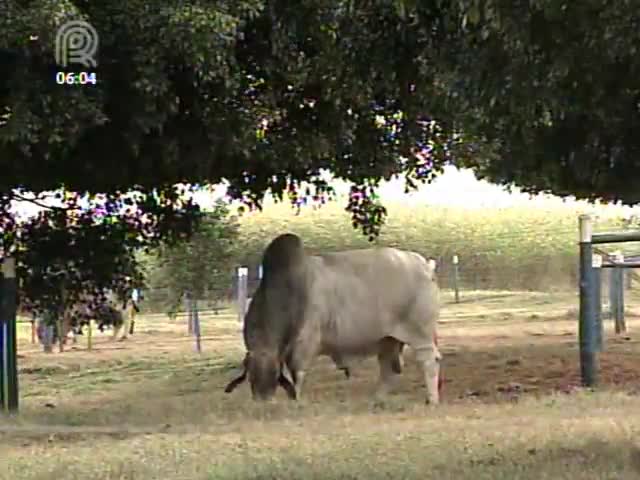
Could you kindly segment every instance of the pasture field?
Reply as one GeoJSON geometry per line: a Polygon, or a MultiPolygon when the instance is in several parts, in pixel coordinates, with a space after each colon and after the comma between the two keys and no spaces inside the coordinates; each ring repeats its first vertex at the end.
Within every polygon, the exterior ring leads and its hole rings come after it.
{"type": "MultiPolygon", "coordinates": [[[[252,403],[246,384],[230,395],[223,392],[225,384],[238,373],[243,350],[239,325],[233,312],[203,316],[203,353],[195,353],[193,338],[187,336],[184,318],[172,323],[164,315],[139,317],[135,335],[124,342],[111,343],[107,334],[96,334],[94,349],[87,352],[85,338],[63,353],[43,354],[38,345],[31,345],[28,325],[21,325],[20,353],[21,415],[0,420],[0,479],[184,479],[451,479],[633,479],[640,475],[640,345],[638,311],[631,307],[627,319],[629,335],[615,338],[608,322],[605,352],[601,355],[603,385],[594,393],[579,388],[576,295],[497,291],[476,294],[484,300],[452,304],[446,294],[439,333],[446,382],[440,407],[424,406],[425,394],[410,349],[405,355],[405,371],[398,379],[397,392],[385,399],[372,398],[378,371],[374,359],[355,364],[349,381],[326,359],[319,359],[309,375],[302,403],[289,402],[281,392],[275,402],[265,405],[252,403]]],[[[627,305],[639,305],[640,295],[629,295],[627,305]]]]}

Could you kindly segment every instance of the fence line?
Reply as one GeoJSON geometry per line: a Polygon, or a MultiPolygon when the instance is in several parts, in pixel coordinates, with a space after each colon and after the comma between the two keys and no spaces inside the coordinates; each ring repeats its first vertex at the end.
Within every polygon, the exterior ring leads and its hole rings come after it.
{"type": "Polygon", "coordinates": [[[586,386],[594,386],[598,383],[599,355],[603,348],[603,330],[601,300],[601,268],[610,268],[610,308],[615,319],[615,330],[617,334],[627,331],[624,319],[624,267],[639,268],[640,262],[625,262],[623,254],[619,251],[611,255],[606,254],[607,262],[602,261],[602,255],[594,252],[593,245],[601,244],[631,242],[640,241],[640,231],[612,232],[593,234],[593,226],[589,215],[581,215],[579,219],[580,247],[580,313],[579,322],[580,362],[582,382],[586,386]]]}

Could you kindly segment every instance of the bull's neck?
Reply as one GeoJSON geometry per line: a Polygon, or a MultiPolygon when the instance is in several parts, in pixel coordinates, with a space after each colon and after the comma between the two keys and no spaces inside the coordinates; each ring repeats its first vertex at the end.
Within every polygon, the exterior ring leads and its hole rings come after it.
{"type": "Polygon", "coordinates": [[[303,307],[306,298],[305,291],[305,269],[303,265],[299,268],[291,268],[264,278],[254,296],[245,319],[245,340],[250,351],[256,348],[268,349],[283,354],[298,331],[303,315],[303,307]]]}

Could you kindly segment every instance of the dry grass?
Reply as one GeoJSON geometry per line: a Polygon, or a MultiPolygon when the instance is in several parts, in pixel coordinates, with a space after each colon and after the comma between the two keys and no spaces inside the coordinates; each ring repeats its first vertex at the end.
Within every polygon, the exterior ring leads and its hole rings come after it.
{"type": "Polygon", "coordinates": [[[397,393],[380,402],[371,398],[377,374],[373,359],[360,363],[349,381],[327,361],[321,358],[310,375],[304,403],[296,404],[281,396],[270,406],[251,403],[246,385],[227,396],[222,389],[236,372],[242,353],[239,326],[232,314],[204,318],[203,354],[194,353],[194,340],[186,336],[183,323],[168,323],[165,317],[144,317],[138,324],[139,331],[127,342],[111,344],[106,336],[97,335],[94,351],[86,351],[83,337],[72,351],[47,355],[31,344],[25,327],[20,343],[22,404],[20,417],[3,419],[0,437],[0,479],[262,479],[438,478],[443,479],[632,479],[640,475],[640,455],[636,441],[640,426],[637,391],[640,384],[639,345],[633,333],[640,325],[633,315],[628,318],[630,337],[616,338],[610,332],[602,362],[602,389],[594,393],[578,389],[575,299],[545,294],[492,292],[484,295],[484,301],[445,305],[440,331],[446,380],[443,404],[436,408],[426,408],[418,372],[409,351],[404,374],[399,378],[397,393]]]}

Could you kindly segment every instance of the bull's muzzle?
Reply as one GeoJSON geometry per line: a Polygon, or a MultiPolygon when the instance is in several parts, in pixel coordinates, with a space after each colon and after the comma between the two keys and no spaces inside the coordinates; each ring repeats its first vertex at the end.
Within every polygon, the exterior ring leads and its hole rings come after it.
{"type": "MultiPolygon", "coordinates": [[[[246,380],[248,375],[250,358],[250,354],[248,351],[243,361],[243,370],[241,374],[230,382],[225,388],[225,393],[231,393],[235,388],[246,380]]],[[[297,400],[297,393],[294,385],[284,374],[283,364],[281,366],[277,384],[284,389],[288,397],[293,400],[297,400]]],[[[267,397],[263,398],[259,395],[254,394],[253,397],[256,400],[265,400],[267,397]]]]}

